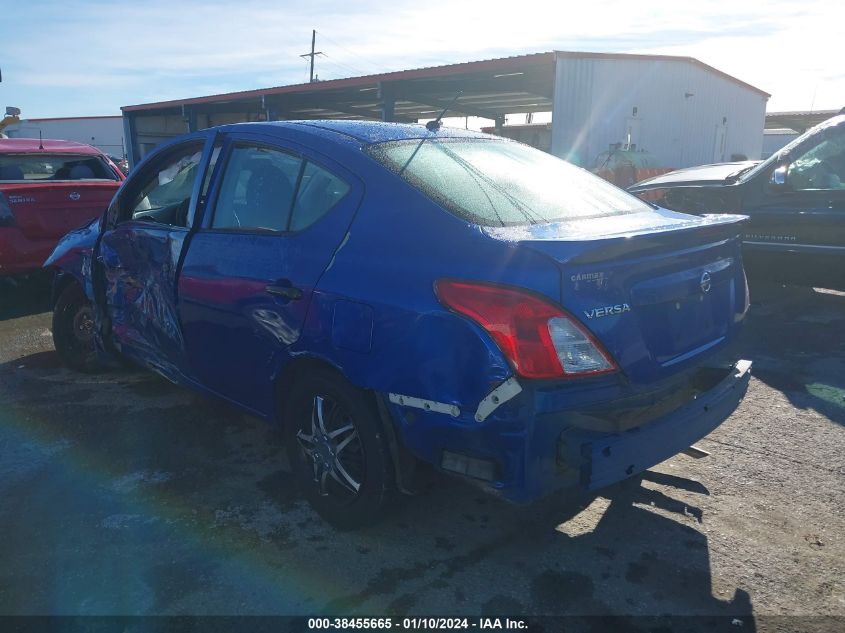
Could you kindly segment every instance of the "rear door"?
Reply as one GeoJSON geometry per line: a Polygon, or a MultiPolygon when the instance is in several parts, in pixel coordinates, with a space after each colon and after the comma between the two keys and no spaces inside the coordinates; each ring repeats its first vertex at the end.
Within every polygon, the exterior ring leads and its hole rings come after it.
{"type": "Polygon", "coordinates": [[[184,374],[184,343],[176,309],[176,279],[182,255],[207,178],[202,178],[213,158],[213,133],[200,133],[162,151],[143,164],[126,185],[109,210],[105,229],[97,246],[95,262],[95,288],[102,311],[101,317],[108,340],[125,355],[173,380],[180,380],[184,374]]]}
{"type": "Polygon", "coordinates": [[[333,161],[303,147],[258,134],[238,133],[226,140],[221,174],[215,180],[202,228],[193,236],[179,279],[179,308],[190,366],[197,380],[210,390],[266,415],[272,411],[275,371],[300,335],[316,285],[345,236],[363,194],[363,186],[355,176],[333,161]]]}

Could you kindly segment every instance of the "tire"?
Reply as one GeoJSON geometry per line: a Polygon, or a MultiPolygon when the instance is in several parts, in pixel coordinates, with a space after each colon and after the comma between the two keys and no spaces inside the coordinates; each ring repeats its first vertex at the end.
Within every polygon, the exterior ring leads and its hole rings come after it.
{"type": "Polygon", "coordinates": [[[394,498],[393,472],[388,448],[376,407],[367,394],[353,386],[336,372],[315,368],[296,382],[287,399],[284,418],[287,453],[297,484],[315,511],[330,524],[341,530],[355,529],[376,523],[386,515],[394,498]]]}
{"type": "Polygon", "coordinates": [[[53,310],[52,331],[55,349],[66,365],[76,370],[91,373],[101,370],[96,351],[94,336],[94,314],[93,307],[78,284],[74,283],[64,289],[57,301],[53,310]]]}

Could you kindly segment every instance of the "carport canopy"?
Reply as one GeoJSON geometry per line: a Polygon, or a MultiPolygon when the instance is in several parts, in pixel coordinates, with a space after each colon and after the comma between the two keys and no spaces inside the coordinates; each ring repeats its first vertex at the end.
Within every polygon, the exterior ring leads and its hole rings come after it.
{"type": "Polygon", "coordinates": [[[767,113],[765,119],[765,130],[784,129],[791,129],[798,133],[802,133],[820,123],[834,116],[840,112],[839,110],[820,110],[816,111],[797,111],[775,112],[767,113]]]}
{"type": "Polygon", "coordinates": [[[477,116],[501,122],[505,114],[552,110],[556,53],[548,52],[506,58],[333,80],[122,107],[123,115],[181,115],[193,129],[229,122],[234,114],[242,120],[319,119],[371,119],[406,122],[435,117],[461,93],[460,97],[449,109],[449,116],[477,116]]]}
{"type": "Polygon", "coordinates": [[[307,119],[367,119],[402,122],[415,122],[436,117],[448,106],[447,117],[471,116],[491,120],[497,129],[504,125],[505,115],[555,111],[555,101],[561,99],[561,91],[575,88],[555,85],[561,59],[633,60],[665,60],[693,64],[768,97],[765,93],[692,58],[671,56],[559,51],[538,53],[362,76],[136,105],[123,106],[124,132],[129,158],[132,165],[159,143],[185,132],[236,122],[307,119]]]}
{"type": "Polygon", "coordinates": [[[407,122],[434,118],[449,105],[447,116],[477,116],[494,121],[497,127],[503,126],[505,114],[551,111],[553,106],[556,52],[533,54],[324,81],[122,107],[129,162],[134,164],[159,142],[182,133],[235,122],[307,119],[366,119],[407,122]]]}

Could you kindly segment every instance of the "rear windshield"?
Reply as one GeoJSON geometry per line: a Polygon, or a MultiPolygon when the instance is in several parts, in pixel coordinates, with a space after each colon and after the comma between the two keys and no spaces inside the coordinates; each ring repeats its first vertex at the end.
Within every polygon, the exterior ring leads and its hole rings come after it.
{"type": "Polygon", "coordinates": [[[454,214],[475,224],[486,226],[512,226],[567,221],[653,210],[646,203],[586,171],[544,152],[515,142],[479,139],[430,139],[421,144],[419,140],[389,142],[370,146],[367,150],[370,155],[454,214]]]}
{"type": "Polygon", "coordinates": [[[52,155],[51,154],[0,154],[0,181],[45,181],[68,180],[118,180],[115,173],[102,158],[92,155],[52,155]]]}

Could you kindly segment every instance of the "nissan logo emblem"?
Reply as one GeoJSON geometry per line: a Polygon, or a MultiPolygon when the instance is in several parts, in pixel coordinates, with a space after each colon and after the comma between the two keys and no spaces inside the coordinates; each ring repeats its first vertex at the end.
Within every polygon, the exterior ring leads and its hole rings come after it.
{"type": "Polygon", "coordinates": [[[78,201],[79,200],[81,196],[79,192],[74,191],[69,194],[69,198],[74,201],[78,201]]]}
{"type": "Polygon", "coordinates": [[[700,281],[700,287],[703,293],[708,293],[711,288],[711,276],[708,271],[704,271],[701,276],[700,281]]]}

